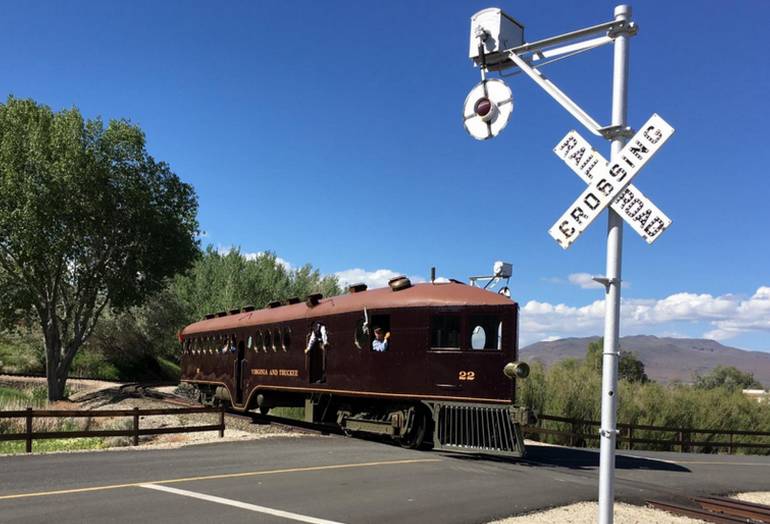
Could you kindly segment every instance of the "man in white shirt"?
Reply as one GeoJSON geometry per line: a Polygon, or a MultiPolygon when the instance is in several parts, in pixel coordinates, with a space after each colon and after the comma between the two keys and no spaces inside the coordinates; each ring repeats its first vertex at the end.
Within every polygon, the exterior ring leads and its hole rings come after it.
{"type": "Polygon", "coordinates": [[[306,346],[305,353],[309,353],[313,347],[316,343],[320,342],[322,348],[326,348],[328,345],[328,340],[327,331],[325,325],[319,322],[315,322],[311,331],[311,335],[306,346]]]}
{"type": "Polygon", "coordinates": [[[372,343],[372,347],[373,351],[382,352],[387,351],[389,342],[390,332],[384,333],[381,328],[378,327],[374,329],[375,341],[374,339],[372,343]]]}

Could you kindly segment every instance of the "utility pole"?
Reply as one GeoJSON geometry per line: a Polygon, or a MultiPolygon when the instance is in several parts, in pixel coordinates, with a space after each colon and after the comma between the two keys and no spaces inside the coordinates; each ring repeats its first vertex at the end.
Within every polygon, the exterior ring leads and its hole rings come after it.
{"type": "MultiPolygon", "coordinates": [[[[608,208],[608,219],[606,267],[605,321],[603,347],[600,447],[599,524],[609,524],[613,522],[615,455],[617,431],[617,386],[618,378],[620,307],[623,230],[623,219],[614,209],[608,208]]],[[[612,94],[612,126],[618,129],[625,129],[627,124],[627,102],[629,67],[629,38],[627,34],[619,34],[614,41],[613,89],[612,94]]],[[[617,133],[613,139],[611,145],[611,161],[617,161],[621,150],[625,146],[626,140],[622,133],[617,133]]],[[[629,21],[632,9],[627,5],[620,5],[615,8],[614,14],[617,21],[629,21]]]]}

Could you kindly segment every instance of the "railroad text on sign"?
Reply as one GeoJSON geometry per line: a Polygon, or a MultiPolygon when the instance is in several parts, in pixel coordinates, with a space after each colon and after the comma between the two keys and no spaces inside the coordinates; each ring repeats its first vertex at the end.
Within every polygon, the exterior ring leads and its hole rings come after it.
{"type": "Polygon", "coordinates": [[[654,114],[629,141],[612,161],[607,165],[601,165],[597,157],[595,165],[589,167],[593,176],[589,185],[549,230],[549,234],[565,249],[569,247],[603,210],[623,192],[632,180],[673,133],[674,129],[656,114],[654,114]]]}
{"type": "MultiPolygon", "coordinates": [[[[629,184],[623,192],[612,202],[611,206],[648,244],[652,244],[671,224],[671,219],[667,216],[648,198],[632,184],[629,184]]],[[[593,180],[596,165],[608,167],[608,162],[579,134],[573,130],[564,137],[553,150],[565,163],[569,167],[588,184],[593,180]]]]}

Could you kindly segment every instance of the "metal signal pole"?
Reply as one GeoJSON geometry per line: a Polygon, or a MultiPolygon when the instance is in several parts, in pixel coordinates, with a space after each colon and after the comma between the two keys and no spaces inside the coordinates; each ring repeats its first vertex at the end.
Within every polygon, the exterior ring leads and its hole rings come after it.
{"type": "Polygon", "coordinates": [[[475,13],[471,19],[470,56],[482,70],[482,82],[473,88],[466,99],[463,115],[464,127],[475,139],[484,140],[497,136],[505,126],[513,108],[512,93],[502,81],[486,79],[485,70],[490,64],[497,69],[517,68],[537,84],[593,134],[611,141],[611,158],[609,163],[575,130],[570,131],[553,150],[588,186],[547,232],[562,248],[567,249],[606,207],[608,211],[606,274],[593,279],[605,286],[605,320],[603,344],[600,441],[599,524],[613,524],[617,397],[623,221],[627,222],[650,245],[672,224],[670,219],[630,182],[674,133],[674,128],[654,113],[635,134],[627,125],[629,38],[637,33],[636,24],[631,21],[631,7],[619,4],[614,11],[614,20],[530,43],[523,41],[523,26],[498,8],[488,8],[475,13]],[[610,126],[602,127],[538,69],[554,61],[611,43],[614,45],[612,119],[610,126]]]}
{"type": "MultiPolygon", "coordinates": [[[[615,461],[615,450],[617,433],[616,424],[618,371],[619,353],[619,328],[623,227],[623,218],[614,210],[608,207],[608,222],[606,268],[605,324],[603,346],[600,449],[599,516],[599,524],[612,524],[613,520],[615,461]]],[[[622,131],[627,125],[627,108],[629,45],[629,36],[622,32],[614,39],[614,60],[612,114],[612,126],[622,131]]],[[[611,145],[611,161],[617,160],[618,154],[626,143],[623,133],[618,133],[613,139],[611,145]]],[[[627,5],[619,5],[614,9],[615,21],[628,21],[631,16],[631,8],[627,5]]]]}

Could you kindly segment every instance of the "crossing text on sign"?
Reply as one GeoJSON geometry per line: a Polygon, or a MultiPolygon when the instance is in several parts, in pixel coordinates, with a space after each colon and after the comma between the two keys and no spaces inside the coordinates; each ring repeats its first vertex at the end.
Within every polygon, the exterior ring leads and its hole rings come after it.
{"type": "Polygon", "coordinates": [[[566,250],[593,221],[605,207],[615,200],[626,188],[639,171],[668,139],[675,130],[655,113],[629,141],[605,169],[600,163],[598,158],[594,158],[595,163],[590,162],[590,157],[577,160],[582,170],[588,169],[592,175],[590,184],[576,200],[550,229],[549,234],[566,250]]]}
{"type": "MultiPolygon", "coordinates": [[[[671,224],[671,220],[648,198],[631,183],[626,188],[609,206],[621,215],[632,228],[650,244],[656,240],[671,224]]],[[[568,133],[557,145],[554,149],[555,154],[561,158],[568,166],[589,185],[595,176],[607,176],[608,163],[602,155],[592,148],[589,142],[574,130],[568,133]]]]}

